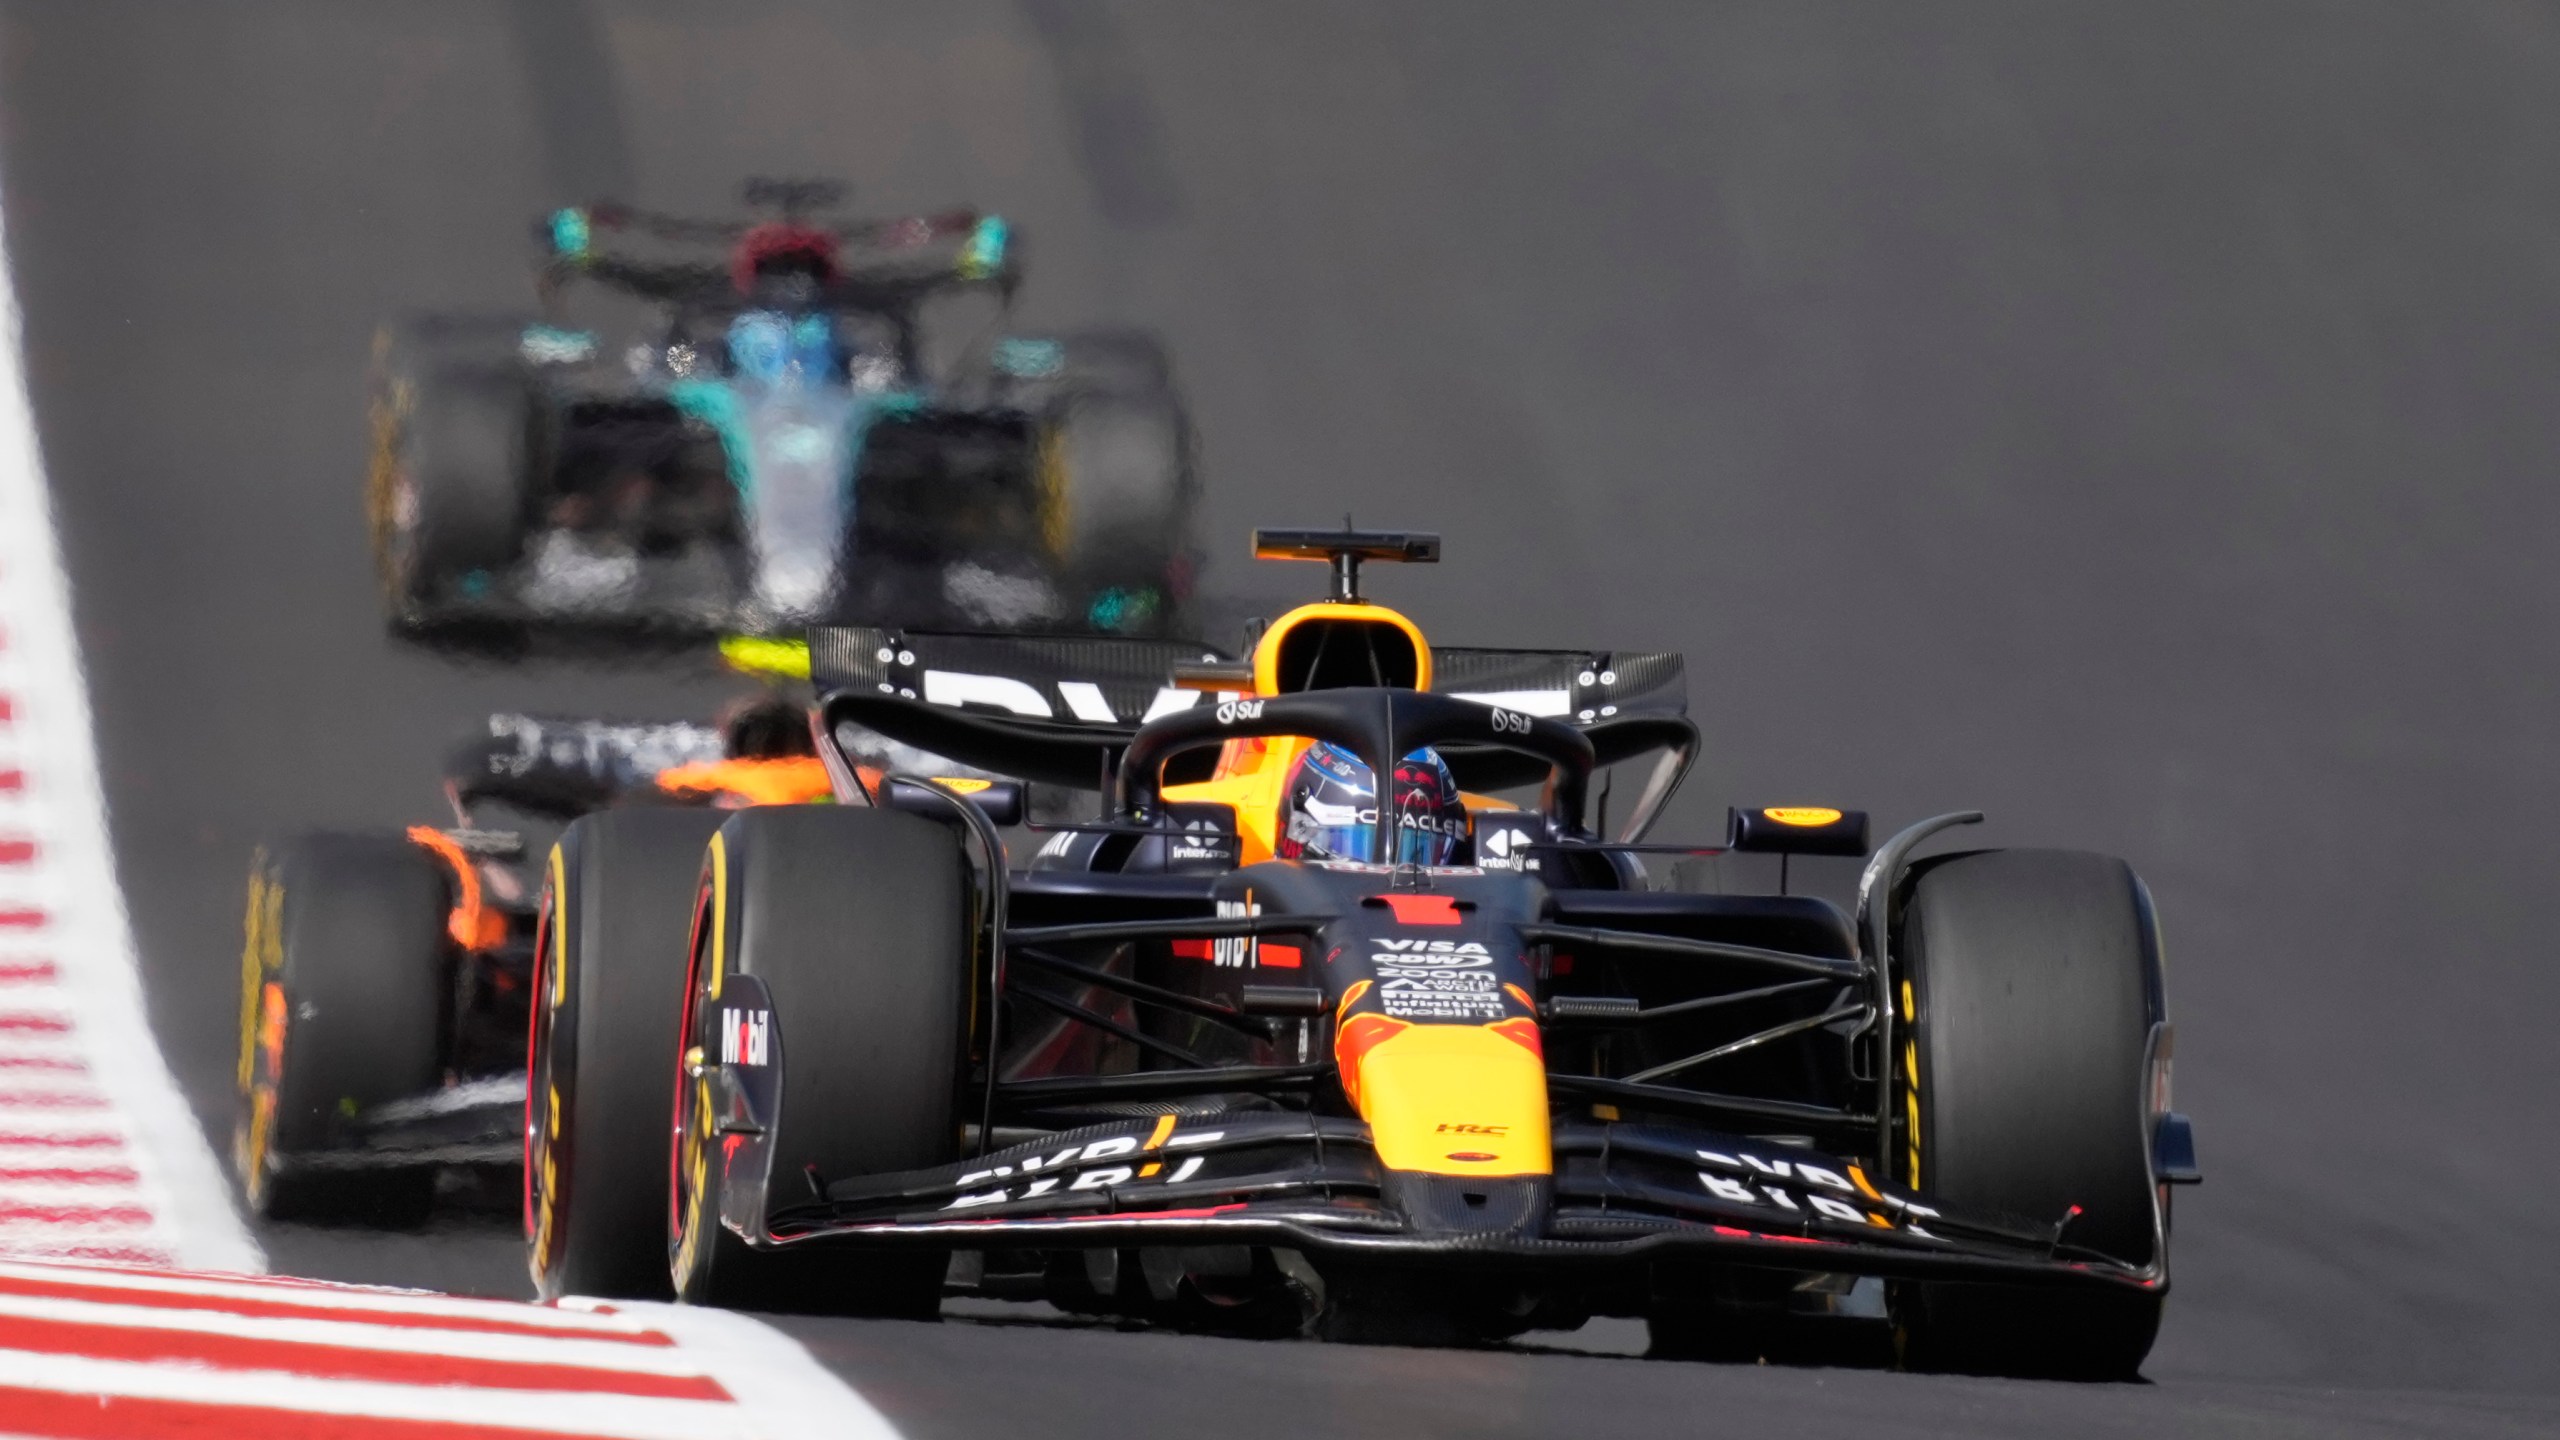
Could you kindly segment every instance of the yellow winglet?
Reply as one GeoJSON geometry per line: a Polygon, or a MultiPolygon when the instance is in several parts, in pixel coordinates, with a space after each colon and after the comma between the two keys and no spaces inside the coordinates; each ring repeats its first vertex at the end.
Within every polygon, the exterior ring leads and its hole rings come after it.
{"type": "Polygon", "coordinates": [[[807,640],[738,635],[721,637],[718,648],[725,663],[740,672],[789,679],[807,680],[812,672],[807,640]]]}

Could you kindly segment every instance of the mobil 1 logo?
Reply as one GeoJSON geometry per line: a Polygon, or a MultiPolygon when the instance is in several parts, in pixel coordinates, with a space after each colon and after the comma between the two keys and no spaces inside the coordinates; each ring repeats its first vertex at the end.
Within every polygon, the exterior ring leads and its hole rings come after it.
{"type": "Polygon", "coordinates": [[[771,1027],[769,1010],[758,1008],[723,1007],[720,1037],[720,1063],[760,1067],[769,1063],[771,1027]]]}

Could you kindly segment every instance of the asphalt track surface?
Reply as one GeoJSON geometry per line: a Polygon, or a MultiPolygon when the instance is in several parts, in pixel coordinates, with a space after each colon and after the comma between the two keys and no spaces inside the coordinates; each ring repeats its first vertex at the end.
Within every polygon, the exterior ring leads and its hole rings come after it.
{"type": "MultiPolygon", "coordinates": [[[[2155,888],[2169,939],[2179,1105],[2197,1118],[2209,1183],[2181,1198],[2175,1298],[2145,1386],[2081,1388],[1598,1357],[1253,1344],[1006,1320],[799,1327],[911,1433],[1588,1434],[1662,1427],[1927,1434],[2515,1434],[2560,1431],[2555,877],[2560,877],[2560,484],[2560,11],[2483,4],[1754,6],[859,4],[30,4],[0,7],[0,163],[38,416],[76,588],[120,859],[168,1059],[217,1134],[226,1126],[241,872],[260,836],[429,815],[440,746],[492,707],[695,714],[725,682],[623,670],[465,671],[379,639],[361,533],[362,365],[375,319],[406,306],[521,304],[524,221],[562,198],[614,192],[668,208],[720,206],[744,173],[844,174],[878,210],[978,201],[1015,216],[1032,239],[1031,321],[1153,324],[1170,338],[1207,441],[1210,533],[1234,551],[1251,523],[1361,520],[1441,528],[1448,563],[1372,585],[1450,641],[1679,647],[1712,752],[1671,828],[1711,829],[1726,802],[1863,804],[1883,824],[1978,805],[1994,843],[2079,845],[2128,855],[2155,888]]],[[[281,1267],[509,1294],[523,1285],[502,1205],[413,1236],[270,1232],[281,1267]]],[[[1283,599],[1293,579],[1226,564],[1220,583],[1283,599]]]]}

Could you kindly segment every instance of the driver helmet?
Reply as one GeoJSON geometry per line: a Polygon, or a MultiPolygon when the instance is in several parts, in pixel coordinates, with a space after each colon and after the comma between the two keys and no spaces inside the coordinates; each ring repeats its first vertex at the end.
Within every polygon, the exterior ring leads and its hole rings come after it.
{"type": "Polygon", "coordinates": [[[744,378],[769,384],[796,378],[806,381],[819,381],[834,374],[839,359],[831,322],[824,314],[808,313],[790,315],[774,310],[747,310],[735,317],[728,328],[727,341],[733,370],[744,378]]]}
{"type": "Polygon", "coordinates": [[[1446,865],[1468,832],[1468,813],[1452,771],[1436,752],[1427,748],[1414,751],[1394,767],[1388,796],[1398,818],[1392,857],[1374,854],[1378,788],[1372,769],[1348,750],[1329,742],[1317,742],[1297,761],[1286,790],[1284,824],[1274,852],[1281,858],[1426,865],[1446,865]]]}

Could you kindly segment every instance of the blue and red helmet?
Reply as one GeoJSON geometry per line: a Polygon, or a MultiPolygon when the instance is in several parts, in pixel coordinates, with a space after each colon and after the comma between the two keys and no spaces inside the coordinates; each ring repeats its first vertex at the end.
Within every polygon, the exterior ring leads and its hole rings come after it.
{"type": "Polygon", "coordinates": [[[1287,785],[1283,830],[1274,847],[1278,857],[1424,865],[1446,865],[1469,832],[1468,814],[1453,773],[1437,753],[1427,748],[1413,752],[1394,767],[1388,794],[1394,815],[1394,855],[1382,857],[1374,852],[1379,791],[1371,768],[1347,750],[1328,742],[1317,742],[1300,759],[1287,785]]]}

